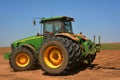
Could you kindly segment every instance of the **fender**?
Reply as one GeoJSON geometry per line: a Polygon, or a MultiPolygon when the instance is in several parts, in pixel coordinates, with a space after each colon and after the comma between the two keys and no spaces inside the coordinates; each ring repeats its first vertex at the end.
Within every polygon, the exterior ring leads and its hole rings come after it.
{"type": "Polygon", "coordinates": [[[79,39],[76,35],[69,33],[57,33],[59,34],[55,34],[55,36],[64,36],[69,38],[75,41],[79,41],[79,39]]]}
{"type": "Polygon", "coordinates": [[[34,56],[37,57],[36,50],[32,45],[26,44],[24,44],[20,47],[25,47],[31,50],[32,51],[34,56]]]}
{"type": "Polygon", "coordinates": [[[87,40],[89,39],[85,36],[81,34],[75,34],[75,35],[80,37],[85,40],[87,40]]]}

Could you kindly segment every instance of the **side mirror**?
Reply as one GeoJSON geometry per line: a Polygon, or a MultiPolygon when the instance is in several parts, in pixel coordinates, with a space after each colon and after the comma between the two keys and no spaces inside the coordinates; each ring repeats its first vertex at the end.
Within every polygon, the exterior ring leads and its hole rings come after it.
{"type": "Polygon", "coordinates": [[[36,20],[33,20],[34,27],[36,24],[36,20]]]}

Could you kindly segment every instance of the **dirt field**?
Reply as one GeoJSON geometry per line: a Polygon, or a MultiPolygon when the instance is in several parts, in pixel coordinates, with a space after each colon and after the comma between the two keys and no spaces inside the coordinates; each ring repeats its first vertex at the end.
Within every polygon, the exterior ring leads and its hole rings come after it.
{"type": "Polygon", "coordinates": [[[8,61],[3,59],[3,54],[8,51],[9,53],[10,49],[11,48],[0,48],[0,80],[120,80],[120,50],[108,50],[110,51],[106,50],[102,51],[101,52],[97,54],[95,61],[93,62],[91,66],[87,67],[82,67],[82,68],[79,72],[69,75],[55,76],[51,76],[46,74],[40,69],[31,71],[15,72],[10,68],[9,63],[8,61]]]}

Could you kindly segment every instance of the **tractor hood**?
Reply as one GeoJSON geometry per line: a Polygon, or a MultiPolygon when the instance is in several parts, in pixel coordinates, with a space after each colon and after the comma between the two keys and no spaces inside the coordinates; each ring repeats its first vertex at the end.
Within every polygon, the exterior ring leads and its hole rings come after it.
{"type": "Polygon", "coordinates": [[[18,40],[12,43],[15,43],[24,42],[30,40],[37,38],[39,37],[37,36],[32,36],[18,40]]]}
{"type": "Polygon", "coordinates": [[[29,37],[22,39],[16,41],[11,44],[11,48],[13,49],[17,47],[21,46],[25,44],[28,44],[33,46],[37,48],[39,45],[40,47],[40,44],[43,40],[43,36],[33,36],[29,37]]]}

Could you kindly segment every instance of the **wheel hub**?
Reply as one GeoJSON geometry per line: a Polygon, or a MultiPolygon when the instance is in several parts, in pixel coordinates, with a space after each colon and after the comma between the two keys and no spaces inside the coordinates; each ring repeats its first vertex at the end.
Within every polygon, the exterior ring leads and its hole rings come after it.
{"type": "Polygon", "coordinates": [[[29,56],[25,53],[19,53],[16,58],[16,60],[15,60],[17,65],[21,67],[24,67],[28,65],[30,61],[29,56]]]}
{"type": "Polygon", "coordinates": [[[52,46],[48,47],[44,53],[44,60],[47,66],[49,66],[51,68],[59,68],[57,67],[61,66],[63,59],[62,51],[58,48],[55,46],[52,46]]]}

